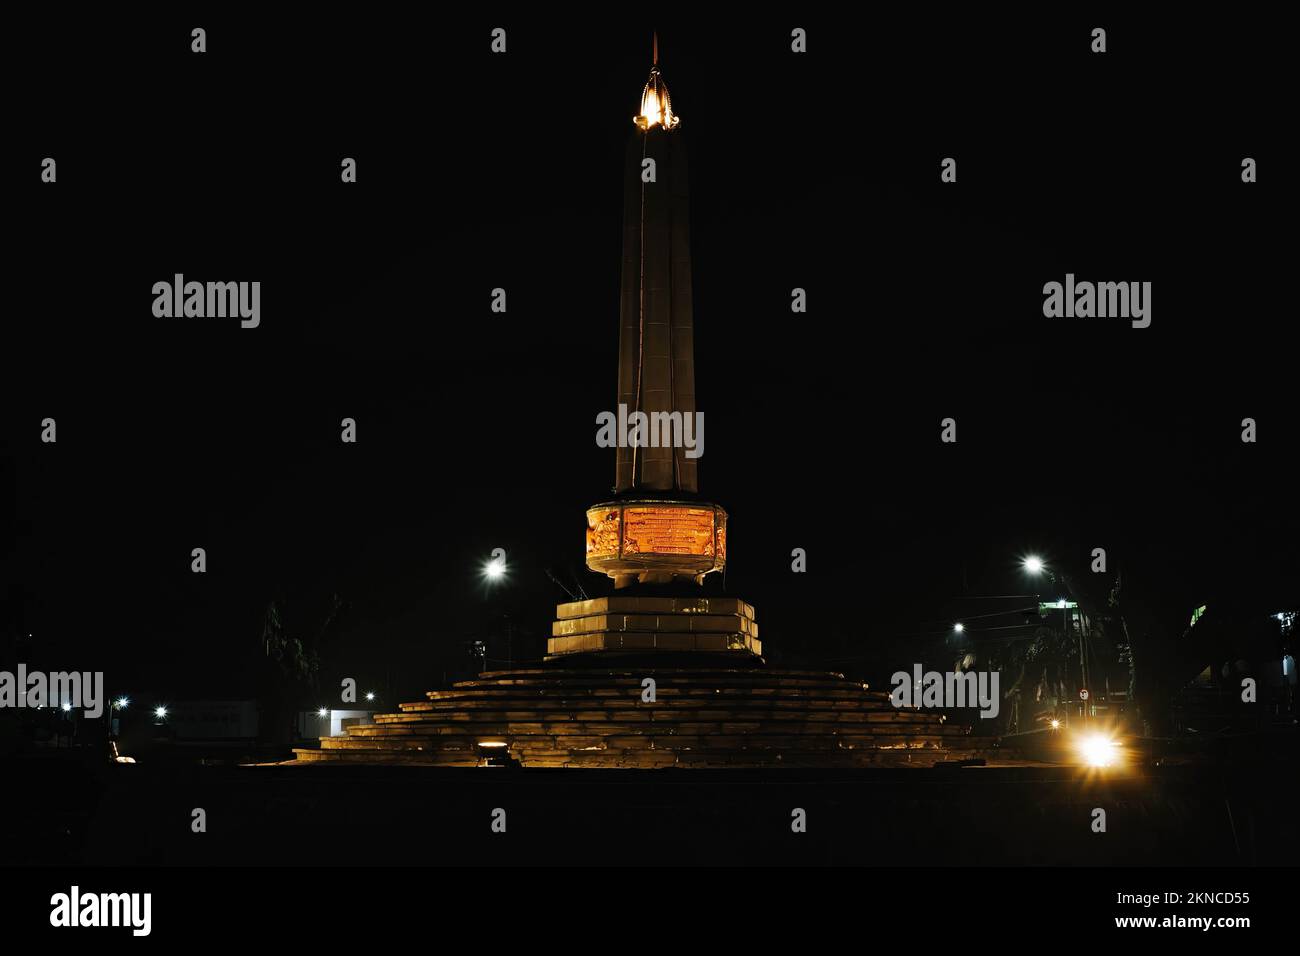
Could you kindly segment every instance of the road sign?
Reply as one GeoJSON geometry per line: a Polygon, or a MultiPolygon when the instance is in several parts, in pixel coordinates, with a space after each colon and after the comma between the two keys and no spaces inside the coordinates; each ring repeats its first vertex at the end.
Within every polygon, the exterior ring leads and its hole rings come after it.
{"type": "Polygon", "coordinates": [[[1086,688],[1080,690],[1080,700],[1085,701],[1089,699],[1089,692],[1086,688]]]}

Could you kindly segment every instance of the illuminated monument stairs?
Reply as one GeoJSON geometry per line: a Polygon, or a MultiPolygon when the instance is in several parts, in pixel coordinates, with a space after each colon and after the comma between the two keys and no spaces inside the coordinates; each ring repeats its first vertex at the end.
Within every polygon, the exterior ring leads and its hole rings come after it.
{"type": "Polygon", "coordinates": [[[930,712],[894,709],[885,693],[865,690],[861,684],[827,672],[728,667],[702,663],[694,666],[616,669],[542,668],[485,673],[447,689],[428,692],[428,700],[400,705],[400,713],[374,716],[373,723],[350,727],[348,735],[322,739],[320,750],[298,750],[298,760],[417,764],[470,767],[485,764],[504,751],[525,767],[801,767],[928,766],[940,760],[988,756],[989,741],[973,737],[930,712]],[[643,702],[645,677],[656,680],[656,701],[643,702]]]}
{"type": "MultiPolygon", "coordinates": [[[[615,595],[559,605],[543,667],[487,672],[349,729],[345,736],[323,738],[319,749],[297,750],[298,760],[476,766],[511,759],[526,767],[697,767],[929,765],[956,757],[983,756],[993,745],[931,712],[895,709],[887,696],[835,673],[766,667],[752,605],[733,597],[704,596],[698,587],[727,564],[727,512],[698,496],[697,462],[687,441],[617,447],[614,498],[587,509],[587,567],[612,579],[615,595]]],[[[626,158],[618,384],[619,413],[665,422],[685,439],[696,418],[687,167],[679,120],[659,71],[656,42],[655,59],[626,158]],[[654,180],[644,181],[645,160],[653,160],[654,180]]]]}

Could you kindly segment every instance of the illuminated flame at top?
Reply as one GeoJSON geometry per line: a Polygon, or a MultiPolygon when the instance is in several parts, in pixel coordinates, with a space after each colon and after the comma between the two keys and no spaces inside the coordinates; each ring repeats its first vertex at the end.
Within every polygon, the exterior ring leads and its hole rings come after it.
{"type": "Polygon", "coordinates": [[[666,129],[674,129],[681,120],[672,110],[671,99],[666,85],[660,76],[658,67],[656,64],[651,71],[650,77],[644,89],[641,101],[641,112],[633,119],[637,126],[643,130],[648,130],[656,125],[666,129]]]}

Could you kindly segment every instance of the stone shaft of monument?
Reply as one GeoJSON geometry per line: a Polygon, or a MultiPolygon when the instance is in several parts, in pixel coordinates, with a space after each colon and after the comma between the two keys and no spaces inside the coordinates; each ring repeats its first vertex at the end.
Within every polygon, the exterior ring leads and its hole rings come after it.
{"type": "Polygon", "coordinates": [[[689,237],[689,193],[686,150],[669,94],[658,67],[657,57],[646,85],[625,158],[618,381],[619,419],[632,422],[630,432],[621,432],[616,454],[615,499],[588,509],[587,567],[612,578],[616,589],[639,584],[702,583],[707,575],[725,568],[726,511],[698,498],[697,454],[702,453],[703,428],[696,415],[691,267],[689,237]]]}
{"type": "MultiPolygon", "coordinates": [[[[685,144],[680,130],[652,126],[634,131],[626,152],[618,388],[618,402],[632,412],[678,414],[684,423],[696,412],[691,272],[688,211],[689,195],[685,144]],[[645,160],[652,160],[653,180],[649,182],[645,160]]],[[[683,447],[618,447],[615,491],[698,492],[697,460],[686,457],[683,447]]]]}

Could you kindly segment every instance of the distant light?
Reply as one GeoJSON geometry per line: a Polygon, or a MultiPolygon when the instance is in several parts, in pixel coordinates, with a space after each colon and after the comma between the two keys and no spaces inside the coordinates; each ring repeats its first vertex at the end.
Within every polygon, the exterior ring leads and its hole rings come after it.
{"type": "Polygon", "coordinates": [[[1051,728],[1054,730],[1059,730],[1061,725],[1060,720],[1058,719],[1053,719],[1050,723],[1051,728]]]}
{"type": "Polygon", "coordinates": [[[1023,565],[1025,570],[1032,574],[1039,574],[1043,569],[1043,563],[1041,559],[1035,556],[1029,556],[1024,560],[1023,565]]]}
{"type": "Polygon", "coordinates": [[[127,708],[130,702],[127,697],[121,697],[115,701],[115,707],[120,710],[127,708]]]}
{"type": "Polygon", "coordinates": [[[505,574],[507,568],[503,559],[494,559],[485,564],[483,570],[484,576],[491,580],[496,580],[502,578],[505,574]]]}
{"type": "Polygon", "coordinates": [[[329,714],[329,710],[323,707],[318,710],[318,717],[323,718],[327,717],[329,714]]]}
{"type": "Polygon", "coordinates": [[[964,626],[961,622],[954,624],[954,632],[959,633],[964,632],[964,626]]]}
{"type": "Polygon", "coordinates": [[[504,748],[508,746],[508,742],[504,741],[499,741],[491,740],[489,741],[479,741],[477,746],[484,748],[504,748]]]}
{"type": "Polygon", "coordinates": [[[1092,733],[1080,739],[1077,744],[1080,754],[1088,765],[1095,767],[1102,767],[1111,765],[1117,760],[1119,744],[1114,740],[1100,733],[1092,733]]]}
{"type": "Polygon", "coordinates": [[[1060,598],[1057,603],[1057,607],[1063,609],[1067,607],[1067,603],[1064,598],[1060,598]]]}
{"type": "Polygon", "coordinates": [[[62,710],[65,712],[71,711],[72,707],[70,703],[66,702],[62,704],[62,710]]]}
{"type": "Polygon", "coordinates": [[[160,718],[165,718],[168,713],[166,706],[158,706],[154,712],[155,717],[160,718]]]}
{"type": "Polygon", "coordinates": [[[375,692],[367,692],[366,697],[367,701],[373,701],[375,698],[375,692]]]}

